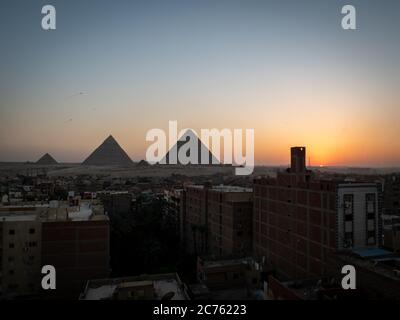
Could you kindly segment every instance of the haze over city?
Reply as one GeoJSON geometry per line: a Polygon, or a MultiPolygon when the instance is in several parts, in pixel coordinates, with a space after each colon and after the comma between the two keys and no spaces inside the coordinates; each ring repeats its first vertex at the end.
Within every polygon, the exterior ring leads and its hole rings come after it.
{"type": "Polygon", "coordinates": [[[342,1],[304,1],[301,6],[295,1],[200,1],[196,2],[180,1],[95,1],[51,1],[57,9],[57,30],[45,33],[40,26],[40,7],[35,2],[5,1],[0,12],[0,36],[2,40],[0,67],[0,161],[35,161],[48,151],[60,162],[80,162],[111,133],[133,160],[144,159],[148,144],[145,140],[146,132],[153,128],[167,129],[169,120],[177,120],[182,129],[188,127],[198,130],[202,128],[255,128],[255,164],[287,165],[289,146],[306,145],[313,165],[344,166],[397,166],[400,162],[399,117],[400,44],[398,33],[400,22],[396,13],[400,8],[399,1],[351,1],[357,8],[357,31],[343,31],[340,25],[342,1]]]}

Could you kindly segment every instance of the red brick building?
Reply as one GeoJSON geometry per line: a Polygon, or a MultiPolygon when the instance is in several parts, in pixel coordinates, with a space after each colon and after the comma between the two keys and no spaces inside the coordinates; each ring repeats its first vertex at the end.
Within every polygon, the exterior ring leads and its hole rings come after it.
{"type": "Polygon", "coordinates": [[[63,295],[78,296],[83,289],[87,280],[93,278],[93,279],[102,278],[109,275],[110,271],[109,260],[109,221],[102,216],[95,216],[91,219],[79,221],[51,221],[42,223],[42,261],[43,265],[53,265],[57,273],[57,291],[63,295]]]}
{"type": "Polygon", "coordinates": [[[345,183],[332,180],[327,181],[319,180],[305,167],[305,147],[293,147],[291,151],[291,167],[284,172],[279,172],[276,178],[259,178],[254,180],[253,250],[257,257],[265,257],[267,263],[273,267],[284,278],[300,278],[323,275],[327,273],[328,256],[338,248],[347,248],[357,246],[377,246],[380,242],[378,188],[376,184],[345,183]]]}

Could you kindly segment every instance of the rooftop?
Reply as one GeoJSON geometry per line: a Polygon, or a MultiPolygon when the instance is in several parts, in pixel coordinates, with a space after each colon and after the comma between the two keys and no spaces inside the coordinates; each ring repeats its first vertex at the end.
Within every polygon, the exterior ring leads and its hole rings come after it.
{"type": "MultiPolygon", "coordinates": [[[[280,284],[288,289],[293,293],[300,299],[307,300],[317,300],[321,299],[321,296],[325,296],[325,299],[329,297],[334,298],[336,295],[336,300],[339,295],[345,294],[341,288],[339,284],[331,279],[323,278],[321,279],[303,279],[291,281],[283,282],[280,284]]],[[[278,281],[277,279],[274,281],[278,281]]]]}
{"type": "Polygon", "coordinates": [[[200,258],[202,262],[204,267],[211,267],[209,268],[215,267],[219,267],[237,265],[248,265],[254,261],[252,258],[248,257],[233,259],[222,259],[218,260],[214,259],[207,259],[207,257],[203,258],[200,258]]]}
{"type": "Polygon", "coordinates": [[[400,281],[400,257],[392,252],[385,250],[377,248],[370,251],[362,250],[342,251],[336,253],[337,259],[346,263],[361,267],[395,281],[400,281]]]}
{"type": "Polygon", "coordinates": [[[107,219],[107,216],[103,212],[102,206],[98,205],[94,205],[90,202],[82,202],[77,206],[70,206],[65,202],[52,201],[49,203],[34,203],[17,206],[0,206],[0,221],[14,222],[31,221],[39,220],[40,221],[79,221],[96,220],[107,219]]]}
{"type": "Polygon", "coordinates": [[[153,294],[153,300],[160,300],[167,295],[173,293],[171,300],[187,300],[188,298],[179,277],[176,273],[168,273],[170,274],[145,275],[133,277],[108,279],[92,280],[87,282],[85,290],[81,295],[80,300],[109,300],[113,299],[116,292],[120,289],[127,289],[142,286],[153,286],[154,291],[153,294]]]}
{"type": "Polygon", "coordinates": [[[37,215],[1,215],[1,212],[0,215],[0,221],[10,222],[27,221],[34,221],[38,219],[37,215]]]}
{"type": "MultiPolygon", "coordinates": [[[[216,186],[212,186],[208,189],[215,191],[224,192],[252,192],[252,189],[238,186],[220,185],[216,186]]],[[[190,188],[204,189],[204,185],[189,185],[191,186],[187,186],[190,188]]]]}
{"type": "Polygon", "coordinates": [[[366,188],[377,187],[377,183],[363,182],[350,181],[348,182],[338,184],[338,187],[341,188],[366,188]]]}
{"type": "Polygon", "coordinates": [[[351,251],[357,255],[362,258],[369,258],[385,256],[392,255],[393,253],[389,251],[379,248],[355,248],[351,251]]]}
{"type": "Polygon", "coordinates": [[[112,195],[117,194],[117,195],[122,194],[129,194],[129,192],[127,191],[110,190],[109,190],[104,190],[100,191],[95,192],[100,195],[104,194],[108,195],[112,195]]]}

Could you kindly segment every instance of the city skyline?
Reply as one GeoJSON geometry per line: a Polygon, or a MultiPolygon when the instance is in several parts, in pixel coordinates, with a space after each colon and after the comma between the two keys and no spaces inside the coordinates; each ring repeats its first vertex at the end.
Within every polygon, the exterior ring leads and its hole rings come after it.
{"type": "Polygon", "coordinates": [[[98,1],[94,7],[89,1],[65,3],[57,0],[52,3],[57,10],[57,30],[46,32],[40,28],[41,4],[18,1],[4,1],[0,6],[0,33],[3,45],[0,65],[0,161],[35,161],[48,152],[59,162],[81,162],[111,133],[134,161],[144,159],[147,146],[146,132],[153,128],[167,129],[169,120],[177,120],[182,128],[188,127],[198,131],[202,128],[253,128],[255,132],[255,161],[257,165],[286,165],[288,161],[287,147],[297,145],[306,146],[313,166],[396,166],[400,163],[399,116],[400,48],[397,32],[400,26],[396,13],[400,6],[396,1],[385,1],[384,5],[371,1],[351,1],[357,10],[357,30],[345,31],[340,27],[342,2],[305,1],[300,7],[295,1],[250,1],[244,5],[241,1],[159,2],[98,1]]]}
{"type": "Polygon", "coordinates": [[[238,316],[250,318],[271,311],[275,301],[381,301],[400,300],[400,41],[400,0],[35,0],[1,0],[0,11],[0,301],[127,301],[133,314],[154,317],[238,316]]]}

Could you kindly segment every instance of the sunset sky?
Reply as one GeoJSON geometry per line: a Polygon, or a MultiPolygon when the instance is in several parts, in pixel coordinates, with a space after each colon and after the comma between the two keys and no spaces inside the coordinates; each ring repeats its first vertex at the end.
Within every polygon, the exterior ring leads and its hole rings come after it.
{"type": "Polygon", "coordinates": [[[1,0],[0,8],[0,161],[34,161],[48,151],[58,162],[81,162],[111,133],[134,160],[144,159],[148,144],[145,140],[146,132],[153,128],[167,129],[169,120],[177,120],[180,128],[255,129],[255,158],[257,164],[282,165],[289,163],[289,147],[296,145],[306,146],[313,165],[390,166],[400,166],[400,1],[351,0],[347,1],[322,0],[308,1],[227,0],[145,1],[49,1],[1,0]],[[41,30],[41,7],[46,4],[55,5],[57,12],[57,28],[54,32],[41,30]],[[346,31],[341,28],[341,7],[350,3],[357,8],[357,30],[346,31]]]}

